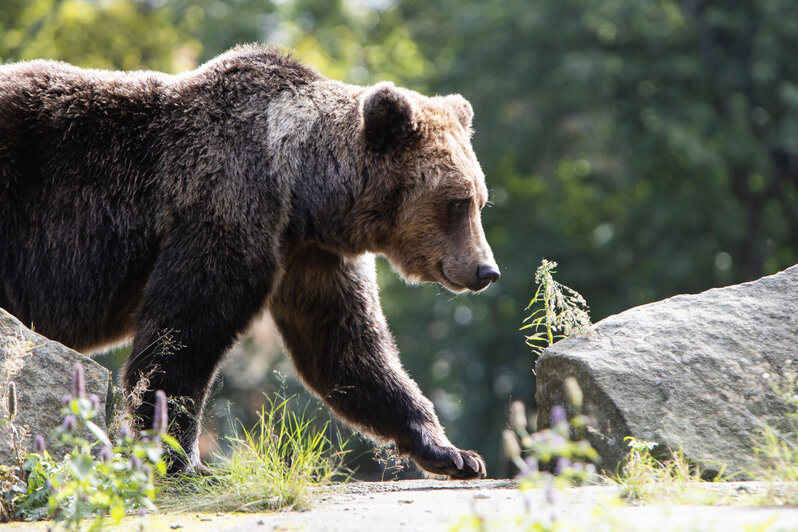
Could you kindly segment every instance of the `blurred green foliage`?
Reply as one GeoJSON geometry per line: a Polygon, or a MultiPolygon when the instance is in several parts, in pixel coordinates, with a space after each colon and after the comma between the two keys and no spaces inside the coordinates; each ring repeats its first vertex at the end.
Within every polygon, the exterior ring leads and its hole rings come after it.
{"type": "Polygon", "coordinates": [[[191,35],[198,21],[187,17],[177,20],[171,11],[155,2],[139,2],[124,0],[4,0],[0,13],[0,58],[5,62],[28,59],[45,58],[65,60],[85,67],[116,69],[138,69],[142,67],[170,71],[194,67],[201,44],[191,35]]]}
{"type": "Polygon", "coordinates": [[[485,170],[494,205],[482,217],[504,277],[481,296],[452,296],[437,286],[407,287],[383,264],[380,273],[384,305],[409,371],[436,403],[453,443],[485,454],[492,475],[503,473],[498,461],[501,431],[511,397],[531,402],[535,390],[530,356],[518,329],[533,289],[534,268],[543,256],[559,261],[561,280],[585,295],[595,320],[637,305],[673,295],[757,278],[798,262],[798,55],[798,4],[789,0],[730,0],[724,3],[691,0],[179,0],[6,0],[0,12],[0,60],[55,57],[86,66],[180,71],[218,54],[236,43],[257,40],[274,42],[295,50],[296,56],[331,77],[363,85],[385,78],[428,93],[462,92],[476,108],[474,146],[485,170]]]}

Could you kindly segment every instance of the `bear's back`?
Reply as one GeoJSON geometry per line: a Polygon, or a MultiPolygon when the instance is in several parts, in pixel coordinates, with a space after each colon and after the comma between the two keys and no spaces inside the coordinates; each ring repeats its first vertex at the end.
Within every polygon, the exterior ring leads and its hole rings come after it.
{"type": "Polygon", "coordinates": [[[117,139],[141,139],[151,120],[159,114],[158,108],[161,93],[172,77],[165,74],[144,71],[131,73],[81,69],[59,61],[38,60],[0,66],[0,182],[11,188],[15,181],[22,179],[30,184],[40,176],[58,175],[69,166],[75,174],[87,164],[97,165],[100,160],[91,156],[106,150],[117,139]]]}
{"type": "Polygon", "coordinates": [[[171,82],[174,76],[152,71],[135,71],[131,72],[83,69],[59,61],[47,60],[34,61],[0,65],[0,123],[19,122],[20,117],[30,118],[33,114],[38,121],[49,119],[70,118],[77,117],[91,107],[104,108],[106,112],[126,104],[139,103],[156,98],[160,90],[171,82]]]}

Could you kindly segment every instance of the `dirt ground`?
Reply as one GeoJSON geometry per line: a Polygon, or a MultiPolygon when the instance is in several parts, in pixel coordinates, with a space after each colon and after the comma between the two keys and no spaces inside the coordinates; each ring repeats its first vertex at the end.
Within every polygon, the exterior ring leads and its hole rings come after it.
{"type": "MultiPolygon", "coordinates": [[[[453,481],[419,480],[375,483],[356,482],[332,488],[321,493],[314,507],[308,510],[257,514],[169,514],[125,520],[120,530],[149,530],[218,531],[319,531],[387,532],[470,531],[551,530],[547,528],[533,528],[533,523],[550,524],[553,517],[563,530],[623,532],[627,531],[744,532],[777,532],[798,531],[798,508],[722,506],[663,506],[655,505],[633,506],[618,504],[614,487],[594,486],[554,493],[554,506],[548,504],[544,490],[529,490],[522,493],[511,481],[453,481]]],[[[705,489],[754,492],[764,489],[760,483],[725,483],[718,485],[708,485],[705,489]]],[[[47,530],[46,524],[27,525],[11,524],[0,529],[47,530]]]]}

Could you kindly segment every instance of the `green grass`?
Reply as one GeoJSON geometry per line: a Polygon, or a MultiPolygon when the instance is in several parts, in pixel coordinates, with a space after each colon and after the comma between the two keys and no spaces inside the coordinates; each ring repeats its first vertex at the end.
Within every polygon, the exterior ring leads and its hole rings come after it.
{"type": "Polygon", "coordinates": [[[765,447],[756,450],[763,455],[763,464],[767,464],[767,468],[747,477],[754,482],[742,484],[727,481],[722,471],[712,479],[706,480],[699,464],[687,460],[681,451],[675,451],[660,461],[650,454],[654,444],[629,438],[630,451],[620,474],[605,479],[618,487],[619,497],[625,502],[631,504],[672,504],[754,506],[774,507],[783,506],[798,506],[798,483],[795,476],[798,471],[798,457],[790,443],[767,429],[765,447]]]}
{"type": "Polygon", "coordinates": [[[160,511],[211,512],[226,512],[259,511],[307,507],[313,499],[313,490],[330,483],[339,476],[347,477],[342,470],[345,443],[333,443],[325,434],[328,425],[318,428],[304,412],[297,413],[290,408],[290,398],[272,402],[261,410],[256,426],[249,430],[239,426],[229,440],[231,451],[227,456],[218,456],[202,475],[176,477],[164,480],[159,498],[156,502],[160,511]]]}
{"type": "MultiPolygon", "coordinates": [[[[630,449],[620,474],[608,479],[618,487],[620,497],[629,503],[684,504],[720,504],[723,498],[716,492],[703,489],[702,483],[706,484],[700,465],[687,460],[682,451],[673,451],[667,458],[660,460],[654,457],[651,452],[657,444],[652,442],[640,441],[633,438],[626,438],[630,449]]],[[[724,481],[722,472],[712,479],[712,481],[724,481]]]]}
{"type": "MultiPolygon", "coordinates": [[[[774,506],[798,506],[798,432],[794,431],[790,434],[779,434],[767,426],[763,431],[763,444],[755,449],[763,466],[761,470],[757,472],[756,479],[768,482],[768,488],[761,495],[750,497],[761,505],[774,506]]],[[[798,394],[791,395],[792,406],[795,407],[798,394]]],[[[792,385],[796,391],[796,378],[792,375],[792,385]]],[[[796,413],[788,414],[792,420],[796,421],[796,413]]]]}

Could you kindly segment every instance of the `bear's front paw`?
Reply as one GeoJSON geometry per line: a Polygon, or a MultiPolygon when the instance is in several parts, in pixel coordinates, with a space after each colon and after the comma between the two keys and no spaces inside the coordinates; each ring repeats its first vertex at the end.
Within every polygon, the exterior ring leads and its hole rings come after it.
{"type": "Polygon", "coordinates": [[[486,474],[486,468],[483,458],[473,451],[458,449],[454,447],[436,447],[427,448],[421,453],[412,455],[413,460],[424,470],[434,474],[448,476],[452,479],[462,480],[483,478],[486,474]]]}

